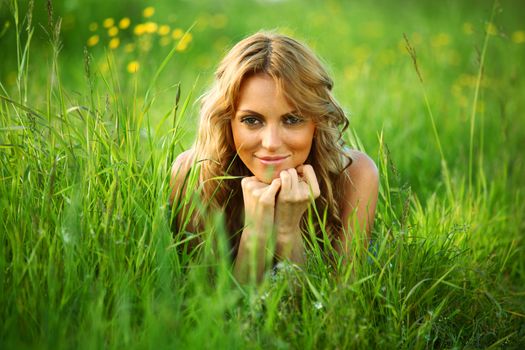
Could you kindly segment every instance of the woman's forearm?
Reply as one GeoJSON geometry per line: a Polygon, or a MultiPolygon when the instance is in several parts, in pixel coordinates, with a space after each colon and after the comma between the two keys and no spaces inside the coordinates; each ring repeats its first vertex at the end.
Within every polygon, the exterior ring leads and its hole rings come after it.
{"type": "Polygon", "coordinates": [[[236,258],[234,264],[234,275],[239,282],[243,283],[247,283],[251,281],[259,283],[262,280],[266,266],[266,252],[267,238],[247,228],[245,228],[242,233],[236,258]]]}
{"type": "Polygon", "coordinates": [[[306,260],[304,244],[300,228],[298,227],[292,230],[277,232],[276,245],[276,255],[279,260],[288,260],[298,265],[303,266],[306,260]]]}

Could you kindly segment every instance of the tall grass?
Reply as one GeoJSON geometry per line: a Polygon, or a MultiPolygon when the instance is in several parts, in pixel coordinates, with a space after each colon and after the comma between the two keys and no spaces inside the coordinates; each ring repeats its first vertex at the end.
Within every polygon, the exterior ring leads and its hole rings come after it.
{"type": "MultiPolygon", "coordinates": [[[[45,69],[48,77],[45,87],[31,82],[30,57],[33,28],[30,11],[23,20],[14,0],[11,7],[16,25],[17,79],[15,89],[2,84],[0,102],[0,213],[0,347],[5,348],[125,348],[415,348],[518,348],[525,343],[525,281],[523,163],[518,142],[523,133],[504,130],[504,123],[474,123],[480,116],[476,106],[484,99],[487,106],[494,102],[482,92],[482,72],[496,62],[489,60],[490,42],[483,47],[471,108],[469,131],[463,135],[470,143],[466,165],[446,157],[462,157],[453,146],[460,141],[434,119],[436,94],[428,93],[428,78],[416,90],[421,95],[409,107],[431,113],[432,125],[421,123],[418,138],[404,147],[386,130],[378,132],[375,158],[381,172],[381,189],[372,245],[366,251],[358,240],[352,243],[352,264],[334,267],[326,263],[322,250],[311,248],[306,269],[284,264],[269,272],[261,285],[240,286],[232,276],[222,215],[211,216],[202,237],[217,237],[205,239],[197,254],[180,254],[182,244],[170,230],[169,177],[171,162],[184,147],[193,93],[189,86],[174,85],[163,89],[156,80],[170,60],[178,59],[171,53],[159,62],[152,79],[139,75],[123,77],[115,54],[105,54],[109,70],[102,74],[93,65],[93,53],[84,52],[85,85],[74,93],[64,88],[60,59],[60,20],[51,15],[47,30],[52,57],[45,69]],[[432,185],[419,194],[393,159],[402,150],[410,160],[410,170],[432,180],[432,185]],[[428,142],[429,154],[440,157],[442,174],[434,175],[430,159],[419,160],[414,145],[426,143],[433,134],[440,148],[428,142]],[[155,107],[161,100],[174,101],[165,111],[155,107]],[[505,148],[496,150],[499,134],[506,139],[505,148]],[[476,127],[487,140],[480,145],[476,137],[476,127]],[[498,160],[483,155],[497,153],[498,160]]],[[[408,54],[405,61],[407,89],[418,79],[408,54]]],[[[347,134],[348,143],[363,147],[356,135],[347,134]]],[[[511,106],[512,119],[523,122],[518,109],[511,106]]],[[[519,93],[508,88],[509,99],[515,99],[519,93]]],[[[416,62],[424,73],[425,60],[416,62]]]]}

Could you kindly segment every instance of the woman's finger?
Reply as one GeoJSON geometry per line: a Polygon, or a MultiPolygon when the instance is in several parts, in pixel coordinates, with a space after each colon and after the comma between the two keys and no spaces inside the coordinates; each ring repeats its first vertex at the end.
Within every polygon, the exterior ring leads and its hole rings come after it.
{"type": "Polygon", "coordinates": [[[279,178],[275,178],[271,183],[264,191],[261,195],[260,200],[264,202],[270,203],[274,203],[275,202],[275,198],[277,193],[281,187],[281,179],[279,178]]]}
{"type": "Polygon", "coordinates": [[[305,179],[309,186],[311,193],[315,199],[316,198],[320,196],[320,190],[316,175],[314,170],[312,166],[308,164],[304,165],[301,165],[297,171],[302,172],[302,173],[305,179]]]}
{"type": "Polygon", "coordinates": [[[292,189],[292,180],[290,174],[285,170],[284,170],[280,172],[281,188],[281,193],[285,192],[286,193],[290,192],[292,189]]]}
{"type": "Polygon", "coordinates": [[[294,193],[295,192],[299,190],[299,179],[297,171],[295,168],[291,168],[286,171],[290,174],[291,180],[291,189],[294,193]]]}

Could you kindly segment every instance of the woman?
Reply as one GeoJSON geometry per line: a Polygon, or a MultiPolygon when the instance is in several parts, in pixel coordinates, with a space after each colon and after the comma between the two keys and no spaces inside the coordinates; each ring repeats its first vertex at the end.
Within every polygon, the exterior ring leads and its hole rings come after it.
{"type": "Polygon", "coordinates": [[[331,93],[333,83],[320,62],[308,48],[291,38],[280,34],[259,32],[241,41],[232,48],[222,61],[216,73],[216,79],[209,91],[203,96],[197,140],[192,148],[178,156],[173,166],[171,180],[172,190],[170,201],[176,204],[176,230],[195,232],[202,228],[204,212],[187,214],[188,182],[190,170],[195,170],[200,190],[197,195],[205,206],[204,213],[221,209],[225,214],[234,260],[234,274],[243,282],[251,277],[260,280],[268,263],[266,256],[269,246],[274,245],[274,258],[289,260],[300,265],[305,262],[305,243],[309,206],[317,213],[314,217],[327,217],[323,224],[315,223],[318,232],[323,231],[328,234],[335,249],[343,255],[347,253],[351,236],[360,231],[369,234],[372,227],[378,192],[378,173],[374,162],[363,153],[345,147],[340,136],[347,127],[349,121],[331,93]]]}

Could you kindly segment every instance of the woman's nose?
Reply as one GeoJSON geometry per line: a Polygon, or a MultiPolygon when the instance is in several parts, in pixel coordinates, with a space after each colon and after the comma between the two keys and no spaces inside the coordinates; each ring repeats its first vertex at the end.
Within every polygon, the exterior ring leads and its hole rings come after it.
{"type": "Polygon", "coordinates": [[[274,151],[276,150],[281,146],[282,142],[279,129],[275,126],[267,126],[262,132],[261,138],[262,137],[261,143],[262,141],[262,147],[270,151],[274,151]]]}

